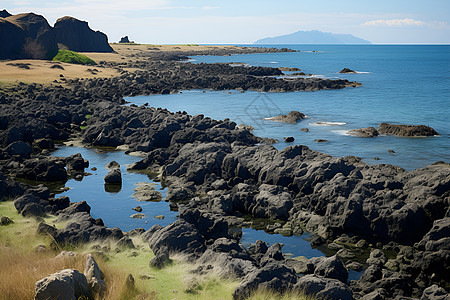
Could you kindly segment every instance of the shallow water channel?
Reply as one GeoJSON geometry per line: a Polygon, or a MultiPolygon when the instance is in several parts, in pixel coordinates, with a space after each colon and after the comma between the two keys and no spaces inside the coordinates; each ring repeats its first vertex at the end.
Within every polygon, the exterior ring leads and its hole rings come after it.
{"type": "MultiPolygon", "coordinates": [[[[72,202],[86,201],[90,205],[92,218],[101,218],[107,227],[117,227],[124,231],[130,230],[141,227],[147,230],[155,224],[163,226],[169,225],[177,219],[178,212],[170,210],[169,203],[164,201],[167,190],[163,188],[159,182],[155,181],[146,174],[127,171],[126,166],[142,159],[140,157],[130,156],[121,151],[108,151],[91,148],[60,146],[51,155],[59,157],[66,157],[81,152],[82,158],[89,160],[89,168],[85,171],[93,175],[84,176],[81,180],[70,179],[66,184],[67,190],[58,195],[63,196],[68,196],[72,202]],[[122,174],[122,185],[120,190],[111,191],[105,187],[104,178],[108,171],[106,165],[113,160],[119,163],[122,174]],[[133,197],[134,189],[141,183],[155,184],[155,189],[162,193],[163,200],[158,202],[139,201],[133,197]],[[139,205],[143,209],[142,213],[147,217],[140,219],[135,219],[130,216],[137,212],[131,209],[139,205]],[[157,216],[164,216],[164,218],[154,218],[157,216]]],[[[242,243],[246,247],[258,240],[262,240],[270,245],[278,242],[284,244],[283,253],[288,256],[304,256],[308,258],[326,255],[317,249],[313,249],[306,239],[310,236],[307,232],[301,236],[293,236],[287,237],[280,234],[269,234],[262,230],[256,230],[252,228],[243,228],[242,243]]],[[[349,274],[349,279],[359,278],[360,273],[352,271],[349,274]]]]}

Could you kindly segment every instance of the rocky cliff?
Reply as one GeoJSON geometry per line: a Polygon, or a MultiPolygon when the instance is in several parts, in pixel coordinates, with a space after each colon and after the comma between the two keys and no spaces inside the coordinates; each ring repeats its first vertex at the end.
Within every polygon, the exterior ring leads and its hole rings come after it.
{"type": "Polygon", "coordinates": [[[97,52],[111,52],[114,50],[109,46],[107,35],[98,31],[96,32],[89,28],[88,23],[71,17],[63,17],[57,21],[54,28],[50,26],[46,19],[43,16],[32,13],[27,13],[12,15],[5,10],[0,11],[0,59],[17,59],[21,58],[44,59],[50,59],[58,52],[58,44],[62,44],[67,48],[74,51],[97,52]]]}
{"type": "Polygon", "coordinates": [[[57,37],[58,43],[62,44],[70,50],[82,52],[114,52],[110,45],[109,46],[107,35],[99,31],[94,31],[89,27],[87,22],[79,20],[75,18],[66,16],[57,20],[54,27],[54,31],[57,37]]]}

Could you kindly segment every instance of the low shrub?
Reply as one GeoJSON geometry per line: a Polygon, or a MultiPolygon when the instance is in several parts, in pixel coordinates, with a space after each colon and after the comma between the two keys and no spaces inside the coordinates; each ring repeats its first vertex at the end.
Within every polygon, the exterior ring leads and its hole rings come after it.
{"type": "Polygon", "coordinates": [[[58,61],[68,63],[86,65],[96,65],[96,62],[90,58],[86,56],[73,51],[60,49],[62,50],[59,50],[57,55],[53,58],[53,61],[58,61]]]}

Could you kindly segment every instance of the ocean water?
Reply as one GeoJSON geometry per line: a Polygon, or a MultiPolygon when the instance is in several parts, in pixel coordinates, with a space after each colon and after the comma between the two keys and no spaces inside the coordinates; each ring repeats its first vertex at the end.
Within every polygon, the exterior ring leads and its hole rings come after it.
{"type": "Polygon", "coordinates": [[[279,45],[302,51],[294,53],[276,53],[221,56],[194,56],[190,61],[194,63],[244,63],[254,66],[285,67],[296,67],[316,77],[327,78],[342,78],[363,83],[362,87],[310,92],[271,93],[228,91],[207,91],[195,90],[169,95],[136,96],[125,100],[140,105],[148,102],[150,106],[167,108],[172,111],[186,111],[190,114],[200,114],[217,119],[229,118],[237,123],[252,125],[256,136],[276,138],[282,142],[274,145],[278,150],[293,144],[301,144],[336,157],[352,155],[360,157],[368,164],[386,163],[400,166],[408,170],[420,168],[440,160],[450,162],[450,46],[416,45],[279,45]],[[421,138],[408,138],[389,136],[381,136],[373,138],[362,138],[346,135],[348,130],[371,126],[376,127],[383,122],[398,124],[421,124],[433,127],[440,136],[421,138]],[[308,116],[296,124],[285,124],[265,119],[292,111],[297,110],[308,116]],[[339,71],[345,67],[357,71],[357,74],[340,74],[339,71]],[[284,142],[283,137],[294,136],[295,142],[288,144],[284,142]],[[318,143],[315,139],[324,139],[328,142],[318,143]],[[300,131],[308,127],[309,132],[300,131]],[[393,154],[387,150],[395,150],[393,154]]]}
{"type": "Polygon", "coordinates": [[[65,186],[71,188],[58,196],[68,196],[72,202],[86,201],[91,206],[91,215],[95,218],[102,218],[106,226],[111,227],[118,227],[123,231],[127,231],[141,227],[147,230],[153,225],[158,224],[162,226],[166,226],[177,220],[178,213],[170,210],[169,203],[163,200],[159,202],[147,202],[139,201],[133,197],[134,190],[137,186],[136,184],[144,182],[146,183],[155,184],[155,189],[161,192],[163,199],[166,194],[166,190],[162,188],[160,184],[151,180],[147,175],[127,171],[127,166],[143,158],[127,155],[122,151],[114,151],[100,152],[92,148],[85,148],[61,146],[50,155],[61,157],[66,157],[77,153],[81,153],[82,157],[88,160],[91,165],[84,171],[93,174],[85,177],[80,181],[73,179],[68,180],[65,186]],[[104,178],[109,171],[105,165],[112,161],[119,162],[122,175],[122,185],[120,191],[114,192],[109,192],[105,189],[104,178]],[[137,206],[141,206],[146,217],[142,219],[136,219],[129,217],[137,212],[131,209],[137,206]],[[162,220],[154,218],[159,215],[163,215],[166,217],[162,220]],[[90,169],[94,167],[98,168],[95,172],[90,169]]]}

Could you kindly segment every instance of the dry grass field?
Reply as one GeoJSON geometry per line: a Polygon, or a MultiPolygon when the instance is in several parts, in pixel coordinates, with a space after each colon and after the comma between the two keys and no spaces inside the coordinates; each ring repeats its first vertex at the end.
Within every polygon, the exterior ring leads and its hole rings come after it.
{"type": "MultiPolygon", "coordinates": [[[[66,79],[83,78],[105,78],[117,76],[118,72],[112,68],[93,66],[87,66],[41,60],[5,60],[0,62],[0,83],[7,84],[13,84],[18,82],[48,84],[58,81],[61,85],[65,81],[60,79],[62,74],[66,79]],[[16,64],[27,64],[29,68],[20,68],[16,64]],[[56,64],[59,65],[64,69],[56,68],[50,68],[56,64]],[[92,73],[93,68],[97,70],[92,73]]],[[[144,58],[139,58],[134,55],[139,53],[161,51],[187,51],[192,52],[210,50],[220,48],[234,49],[237,46],[208,46],[186,45],[159,45],[137,44],[111,44],[116,53],[82,53],[97,62],[103,61],[110,62],[124,62],[135,61],[144,58]]]]}

